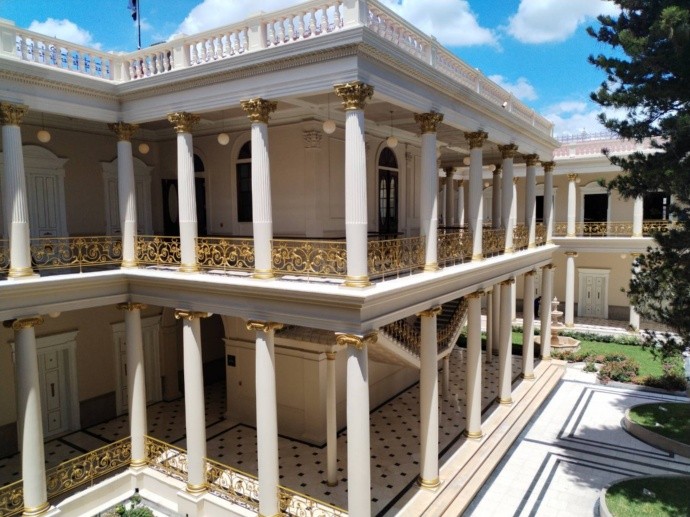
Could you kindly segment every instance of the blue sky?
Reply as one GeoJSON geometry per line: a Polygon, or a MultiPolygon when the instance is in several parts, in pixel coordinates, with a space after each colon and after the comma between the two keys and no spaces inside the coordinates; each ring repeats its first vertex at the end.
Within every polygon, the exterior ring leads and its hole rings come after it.
{"type": "MultiPolygon", "coordinates": [[[[589,100],[589,95],[605,77],[587,62],[587,55],[611,52],[585,33],[586,26],[596,25],[596,14],[616,14],[613,2],[602,0],[381,0],[387,5],[428,34],[432,35],[467,63],[478,69],[554,122],[556,135],[598,131],[602,129],[595,118],[600,109],[589,100]]],[[[0,17],[14,21],[18,26],[103,50],[126,51],[135,50],[137,43],[136,27],[127,8],[128,0],[0,0],[0,17]]],[[[299,0],[252,0],[250,10],[247,2],[238,0],[140,0],[143,46],[165,40],[178,31],[191,34],[242,19],[260,10],[268,12],[294,4],[299,0]]]]}

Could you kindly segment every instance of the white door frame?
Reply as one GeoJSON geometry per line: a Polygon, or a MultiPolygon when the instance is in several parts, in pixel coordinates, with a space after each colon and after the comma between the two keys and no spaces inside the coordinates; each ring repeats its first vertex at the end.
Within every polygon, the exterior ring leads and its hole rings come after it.
{"type": "Polygon", "coordinates": [[[608,320],[608,292],[610,269],[604,269],[582,268],[577,268],[579,280],[578,285],[578,317],[586,317],[584,314],[584,308],[586,304],[584,300],[585,292],[586,292],[585,283],[587,277],[603,278],[604,282],[602,297],[603,309],[603,318],[608,320]]]}

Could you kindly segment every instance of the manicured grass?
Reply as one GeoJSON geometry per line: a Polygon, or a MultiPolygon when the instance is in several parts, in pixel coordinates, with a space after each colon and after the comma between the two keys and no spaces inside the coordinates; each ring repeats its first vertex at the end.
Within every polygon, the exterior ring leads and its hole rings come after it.
{"type": "Polygon", "coordinates": [[[625,480],[610,487],[606,494],[606,503],[611,514],[615,517],[638,517],[642,516],[665,517],[687,517],[690,513],[690,477],[685,476],[676,478],[663,477],[625,480]]]}
{"type": "Polygon", "coordinates": [[[690,404],[686,403],[656,403],[642,405],[631,409],[629,414],[632,421],[644,427],[653,432],[671,439],[690,445],[690,404]]]}
{"type": "Polygon", "coordinates": [[[580,352],[585,353],[590,353],[594,355],[598,355],[617,354],[624,355],[638,362],[640,366],[639,376],[652,376],[657,377],[663,374],[662,362],[655,359],[650,349],[645,350],[641,346],[629,345],[624,345],[613,343],[606,343],[590,341],[582,341],[580,344],[580,352]]]}

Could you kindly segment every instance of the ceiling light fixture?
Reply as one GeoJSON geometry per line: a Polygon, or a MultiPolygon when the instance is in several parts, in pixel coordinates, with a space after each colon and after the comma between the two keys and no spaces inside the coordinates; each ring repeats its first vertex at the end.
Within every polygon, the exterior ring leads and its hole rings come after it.
{"type": "Polygon", "coordinates": [[[327,102],[327,120],[323,122],[322,128],[323,132],[330,135],[335,132],[336,128],[335,121],[330,118],[330,94],[329,92],[327,102]]]}
{"type": "Polygon", "coordinates": [[[37,133],[37,139],[42,143],[47,143],[51,140],[51,136],[50,132],[45,129],[44,119],[44,115],[42,112],[42,128],[37,133]]]}
{"type": "Polygon", "coordinates": [[[394,149],[398,144],[398,139],[394,136],[393,135],[393,112],[394,111],[390,110],[390,129],[391,133],[390,136],[386,139],[386,143],[389,148],[394,149]]]}
{"type": "Polygon", "coordinates": [[[225,146],[229,143],[230,139],[230,137],[225,131],[225,127],[224,121],[225,123],[225,118],[223,118],[222,127],[223,131],[217,135],[217,141],[220,145],[225,146]]]}

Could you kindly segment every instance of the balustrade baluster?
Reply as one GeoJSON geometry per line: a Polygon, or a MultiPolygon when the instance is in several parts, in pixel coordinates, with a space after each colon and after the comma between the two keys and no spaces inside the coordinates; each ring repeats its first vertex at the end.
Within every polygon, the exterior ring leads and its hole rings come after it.
{"type": "Polygon", "coordinates": [[[231,54],[231,41],[230,39],[232,34],[233,33],[229,32],[223,36],[221,40],[222,44],[222,57],[228,57],[233,54],[231,54]]]}
{"type": "Polygon", "coordinates": [[[197,64],[197,46],[196,48],[197,43],[195,42],[191,44],[190,45],[190,63],[193,65],[197,64]]]}
{"type": "Polygon", "coordinates": [[[286,19],[288,23],[288,28],[287,37],[288,41],[293,41],[296,37],[295,32],[295,28],[294,26],[295,20],[293,16],[288,16],[286,19]]]}
{"type": "Polygon", "coordinates": [[[306,16],[306,12],[300,12],[297,16],[298,20],[297,33],[297,39],[304,39],[305,37],[305,29],[304,16],[306,16]]]}
{"type": "Polygon", "coordinates": [[[278,27],[278,39],[277,44],[281,44],[285,42],[285,28],[284,24],[285,22],[283,18],[282,17],[278,19],[279,24],[278,27]]]}
{"type": "Polygon", "coordinates": [[[29,46],[27,41],[25,37],[24,39],[21,40],[21,50],[22,60],[29,60],[29,46]]]}
{"type": "Polygon", "coordinates": [[[340,8],[340,2],[336,1],[334,5],[335,6],[334,13],[334,29],[332,30],[337,30],[342,27],[341,26],[342,20],[341,21],[340,8]]]}
{"type": "Polygon", "coordinates": [[[328,23],[328,5],[324,5],[322,9],[322,13],[320,27],[321,27],[320,32],[323,34],[327,33],[329,24],[328,23]]]}
{"type": "Polygon", "coordinates": [[[234,41],[233,42],[233,46],[234,54],[239,54],[240,52],[240,33],[239,31],[234,33],[235,37],[234,41]]]}
{"type": "Polygon", "coordinates": [[[311,36],[315,36],[317,30],[316,17],[317,7],[316,9],[315,7],[311,9],[309,21],[309,35],[311,36]]]}

